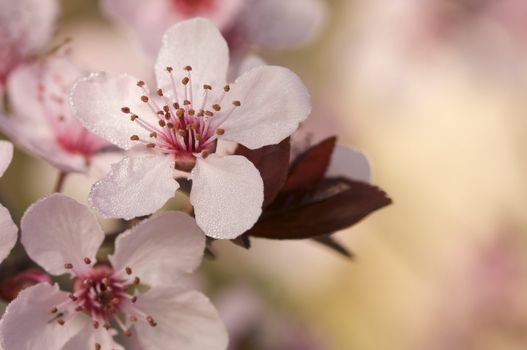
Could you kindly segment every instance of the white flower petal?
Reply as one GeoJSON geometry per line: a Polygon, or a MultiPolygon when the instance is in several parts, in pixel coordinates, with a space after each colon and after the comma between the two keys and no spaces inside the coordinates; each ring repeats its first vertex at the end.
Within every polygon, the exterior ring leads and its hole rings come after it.
{"type": "Polygon", "coordinates": [[[114,331],[112,330],[107,330],[102,327],[95,329],[92,327],[85,327],[68,341],[60,350],[91,350],[95,349],[95,344],[97,343],[101,345],[101,349],[123,350],[126,349],[119,344],[114,341],[113,335],[114,331]]]}
{"type": "Polygon", "coordinates": [[[151,327],[143,322],[137,322],[135,326],[140,342],[145,350],[171,350],[175,349],[196,350],[226,350],[228,342],[228,336],[224,326],[214,307],[206,297],[197,291],[179,291],[171,286],[164,288],[153,288],[146,293],[140,296],[137,302],[137,307],[144,312],[154,318],[157,323],[157,327],[151,327]]]}
{"type": "Polygon", "coordinates": [[[89,324],[83,322],[79,320],[68,321],[62,326],[52,320],[54,316],[49,312],[50,308],[68,299],[68,293],[60,291],[57,285],[52,286],[46,283],[41,283],[23,290],[14,301],[9,304],[4,315],[1,330],[1,335],[6,350],[14,349],[19,350],[61,349],[64,344],[81,330],[84,326],[89,328],[89,324]]]}
{"type": "Polygon", "coordinates": [[[221,138],[239,143],[253,150],[270,144],[276,144],[292,134],[298,127],[300,122],[306,119],[311,110],[309,94],[299,77],[291,71],[285,68],[274,66],[259,66],[244,74],[231,85],[231,92],[224,98],[224,103],[238,100],[242,103],[221,126],[225,131],[221,138]]]}
{"type": "Polygon", "coordinates": [[[337,145],[334,151],[327,171],[325,176],[332,177],[345,177],[364,182],[369,182],[371,177],[370,165],[364,154],[351,148],[345,146],[337,145]]]}
{"type": "Polygon", "coordinates": [[[179,185],[173,178],[173,161],[169,156],[154,154],[150,156],[132,157],[126,157],[118,163],[113,165],[109,174],[104,178],[95,183],[90,194],[90,203],[106,217],[130,219],[150,214],[162,207],[169,198],[173,197],[179,185]]]}
{"type": "Polygon", "coordinates": [[[0,206],[0,263],[7,257],[14,246],[16,242],[18,229],[12,219],[8,209],[1,205],[0,206]]]}
{"type": "Polygon", "coordinates": [[[54,32],[56,19],[59,11],[59,5],[57,0],[0,0],[0,27],[1,36],[0,37],[0,50],[14,48],[24,57],[37,52],[47,46],[54,32]]]}
{"type": "Polygon", "coordinates": [[[209,21],[202,18],[197,18],[181,22],[173,26],[164,34],[162,46],[158,56],[155,68],[158,86],[164,90],[167,95],[171,95],[172,87],[170,76],[166,70],[167,66],[173,68],[173,74],[176,78],[176,83],[179,87],[178,92],[179,97],[183,96],[183,86],[180,80],[188,74],[184,69],[187,65],[192,67],[191,75],[193,102],[195,106],[201,105],[203,90],[203,84],[208,84],[212,86],[214,91],[222,91],[226,78],[229,61],[229,52],[226,42],[216,27],[209,21]]]}
{"type": "Polygon", "coordinates": [[[95,256],[104,239],[104,234],[95,217],[88,208],[74,200],[62,194],[53,194],[31,205],[25,213],[21,221],[21,241],[30,257],[52,275],[58,275],[70,271],[64,268],[64,263],[72,263],[76,272],[85,272],[90,267],[84,261],[85,256],[91,260],[91,266],[96,260],[95,256]]]}
{"type": "Polygon", "coordinates": [[[36,156],[48,162],[55,167],[65,172],[76,172],[83,173],[87,172],[88,168],[85,157],[79,154],[75,154],[67,152],[60,147],[50,129],[45,127],[35,127],[32,121],[16,117],[7,117],[0,115],[0,130],[10,138],[17,146],[30,155],[36,156]]]}
{"type": "Polygon", "coordinates": [[[0,177],[2,177],[12,160],[13,156],[13,145],[10,141],[0,140],[0,177]]]}
{"type": "Polygon", "coordinates": [[[97,135],[126,150],[137,144],[129,138],[133,135],[137,135],[143,139],[148,139],[149,132],[143,128],[136,122],[131,122],[129,114],[125,114],[121,111],[121,107],[128,107],[134,113],[150,123],[157,123],[157,119],[146,103],[141,101],[141,97],[144,93],[137,85],[138,79],[125,74],[117,75],[101,72],[93,73],[87,77],[79,79],[71,89],[70,102],[73,114],[80,120],[83,125],[97,135]]]}
{"type": "Polygon", "coordinates": [[[286,1],[280,0],[253,0],[248,3],[243,13],[239,16],[240,20],[238,30],[246,39],[251,44],[276,49],[290,49],[302,46],[313,40],[316,35],[320,33],[327,15],[327,10],[324,2],[320,0],[290,0],[286,1]]]}
{"type": "Polygon", "coordinates": [[[115,246],[115,254],[108,258],[117,272],[130,266],[134,275],[140,277],[141,281],[152,286],[163,284],[176,284],[183,273],[191,273],[201,262],[205,245],[205,236],[190,216],[180,212],[165,212],[153,218],[144,221],[130,230],[118,236],[115,246]]]}
{"type": "Polygon", "coordinates": [[[251,228],[258,219],[261,213],[261,208],[263,201],[263,182],[259,172],[249,160],[241,156],[230,156],[220,157],[213,154],[205,159],[198,159],[196,166],[191,172],[192,188],[190,196],[190,200],[195,209],[196,221],[207,236],[219,239],[233,239],[251,228]]]}

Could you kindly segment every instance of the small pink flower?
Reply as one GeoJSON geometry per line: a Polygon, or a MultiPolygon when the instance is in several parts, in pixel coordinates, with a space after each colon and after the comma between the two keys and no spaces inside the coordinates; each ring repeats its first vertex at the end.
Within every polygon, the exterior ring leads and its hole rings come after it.
{"type": "Polygon", "coordinates": [[[113,255],[109,257],[110,264],[96,262],[96,253],[104,238],[104,234],[92,213],[84,206],[61,194],[54,194],[32,205],[21,220],[22,242],[29,256],[52,275],[70,274],[73,279],[73,292],[61,292],[57,285],[42,283],[24,290],[6,309],[1,329],[5,350],[70,349],[124,349],[112,339],[117,333],[129,336],[133,333],[143,350],[184,349],[226,349],[227,335],[224,327],[210,301],[200,293],[176,285],[184,275],[190,273],[200,264],[205,244],[205,237],[190,216],[177,212],[168,212],[144,221],[117,238],[113,255]]]}
{"type": "Polygon", "coordinates": [[[111,17],[133,29],[146,50],[153,55],[157,52],[162,35],[170,26],[182,20],[197,16],[208,18],[225,34],[231,49],[252,46],[279,49],[289,49],[302,46],[309,42],[319,33],[326,16],[326,8],[321,0],[164,0],[145,1],[135,0],[106,0],[102,2],[103,10],[111,17]]]}
{"type": "Polygon", "coordinates": [[[86,73],[65,57],[61,56],[54,56],[42,61],[20,66],[10,74],[7,84],[7,90],[12,116],[0,116],[0,128],[14,140],[16,144],[29,152],[42,158],[64,172],[86,172],[93,157],[110,144],[96,136],[83,127],[77,119],[73,118],[67,100],[70,88],[74,81],[86,73]]]}
{"type": "Polygon", "coordinates": [[[310,97],[299,77],[285,68],[270,66],[256,67],[243,74],[231,85],[226,84],[229,55],[226,43],[218,30],[207,20],[195,19],[178,23],[166,33],[155,67],[158,85],[158,90],[150,91],[144,82],[127,75],[115,75],[96,73],[78,82],[72,90],[71,102],[78,118],[93,132],[127,151],[136,146],[120,163],[114,165],[108,176],[95,184],[90,195],[90,201],[104,216],[130,219],[149,214],[160,208],[180,186],[174,179],[174,169],[189,177],[193,183],[190,200],[194,207],[197,223],[208,236],[224,239],[237,237],[251,227],[260,216],[263,197],[263,184],[260,174],[251,162],[244,157],[235,155],[221,156],[214,154],[218,140],[237,142],[251,149],[278,143],[293,133],[310,112],[310,97]]]}
{"type": "MultiPolygon", "coordinates": [[[[16,242],[18,229],[12,219],[8,210],[4,206],[0,205],[0,262],[4,260],[9,254],[16,242]]],[[[2,177],[11,162],[13,155],[13,146],[9,141],[0,140],[0,177],[2,177]]]]}
{"type": "Polygon", "coordinates": [[[46,47],[51,39],[55,27],[55,23],[58,13],[58,2],[55,0],[0,0],[0,91],[4,84],[9,73],[12,69],[46,47]]]}

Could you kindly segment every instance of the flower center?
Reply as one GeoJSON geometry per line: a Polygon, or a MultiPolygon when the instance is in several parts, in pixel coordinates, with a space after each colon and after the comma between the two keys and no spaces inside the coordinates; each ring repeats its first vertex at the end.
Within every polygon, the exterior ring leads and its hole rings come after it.
{"type": "Polygon", "coordinates": [[[241,102],[237,100],[231,101],[231,107],[224,109],[222,105],[230,90],[230,86],[226,84],[218,94],[210,84],[204,84],[199,90],[193,89],[191,73],[192,69],[189,65],[184,68],[185,75],[180,82],[176,82],[173,67],[166,67],[166,71],[170,78],[171,84],[170,93],[168,97],[162,89],[157,89],[155,95],[149,93],[143,81],[139,81],[137,85],[142,91],[141,102],[147,104],[157,120],[157,125],[151,123],[143,116],[139,116],[126,106],[121,108],[122,112],[130,116],[130,120],[136,123],[149,132],[149,140],[144,139],[136,135],[131,135],[130,139],[143,144],[149,148],[155,148],[166,154],[174,157],[177,169],[188,171],[193,166],[196,156],[206,156],[215,151],[217,137],[224,134],[225,130],[221,126],[226,121],[236,108],[241,107],[241,102]],[[202,99],[199,107],[193,96],[193,91],[201,91],[202,99]]]}
{"type": "Polygon", "coordinates": [[[217,4],[215,0],[172,0],[171,2],[174,9],[184,17],[190,17],[195,15],[201,12],[208,12],[213,11],[217,4]]]}
{"type": "MultiPolygon", "coordinates": [[[[51,319],[62,325],[75,317],[77,313],[82,312],[91,317],[93,328],[98,329],[102,327],[109,331],[113,329],[119,330],[126,336],[131,336],[131,328],[135,322],[142,321],[153,327],[157,325],[155,319],[141,311],[135,304],[139,296],[130,294],[140,283],[139,277],[132,275],[132,269],[128,267],[121,271],[114,271],[111,267],[104,265],[97,265],[84,272],[80,272],[70,263],[65,263],[65,268],[72,270],[76,276],[73,286],[73,293],[69,294],[68,299],[58,305],[51,306],[50,312],[55,316],[51,319]]],[[[89,258],[84,258],[85,263],[89,265],[91,262],[89,258]]],[[[97,342],[94,349],[101,349],[101,345],[97,342]]]]}

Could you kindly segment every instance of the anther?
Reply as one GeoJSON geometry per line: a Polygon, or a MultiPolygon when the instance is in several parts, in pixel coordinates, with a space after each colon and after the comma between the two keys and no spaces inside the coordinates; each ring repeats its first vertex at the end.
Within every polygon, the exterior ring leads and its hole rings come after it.
{"type": "Polygon", "coordinates": [[[132,269],[130,267],[126,267],[125,270],[126,274],[131,275],[132,273],[132,269]]]}
{"type": "Polygon", "coordinates": [[[191,103],[191,101],[189,100],[184,100],[184,103],[182,104],[186,105],[190,105],[191,103]]]}
{"type": "Polygon", "coordinates": [[[139,277],[135,277],[133,281],[133,282],[135,285],[139,285],[140,284],[140,280],[139,277]]]}
{"type": "Polygon", "coordinates": [[[192,116],[195,114],[195,110],[193,109],[189,109],[188,113],[191,117],[192,116]]]}
{"type": "Polygon", "coordinates": [[[214,115],[213,112],[209,111],[207,111],[206,110],[205,115],[211,117],[214,115]]]}
{"type": "Polygon", "coordinates": [[[132,116],[131,114],[130,120],[132,121],[136,121],[134,120],[138,119],[138,116],[134,114],[132,116]]]}
{"type": "Polygon", "coordinates": [[[192,67],[190,66],[186,66],[184,69],[187,71],[191,71],[192,69],[192,67]]]}
{"type": "Polygon", "coordinates": [[[69,263],[65,263],[64,266],[65,269],[71,269],[73,268],[73,264],[69,263]]]}
{"type": "Polygon", "coordinates": [[[223,135],[225,132],[225,130],[221,128],[217,128],[215,132],[216,132],[217,135],[223,135]]]}
{"type": "Polygon", "coordinates": [[[157,91],[157,95],[159,96],[163,96],[163,92],[162,89],[158,89],[157,91]]]}
{"type": "Polygon", "coordinates": [[[120,302],[119,298],[116,297],[111,300],[111,304],[116,305],[120,303],[120,302]]]}
{"type": "Polygon", "coordinates": [[[131,337],[132,334],[130,330],[126,330],[122,333],[126,336],[129,337],[131,337]]]}
{"type": "Polygon", "coordinates": [[[224,91],[227,92],[231,91],[230,90],[230,86],[229,85],[225,85],[224,87],[224,91]]]}
{"type": "Polygon", "coordinates": [[[102,326],[107,330],[108,330],[112,328],[110,324],[108,323],[106,323],[102,326]]]}
{"type": "Polygon", "coordinates": [[[141,101],[145,103],[147,103],[149,100],[148,96],[144,95],[142,96],[141,97],[141,101]]]}
{"type": "Polygon", "coordinates": [[[203,117],[205,115],[205,111],[204,110],[200,110],[197,114],[198,117],[203,117]]]}
{"type": "Polygon", "coordinates": [[[132,303],[136,303],[138,298],[136,297],[138,296],[132,296],[131,301],[132,303]]]}
{"type": "Polygon", "coordinates": [[[63,326],[65,323],[66,322],[62,319],[58,319],[57,322],[59,325],[63,326]]]}
{"type": "Polygon", "coordinates": [[[173,102],[173,106],[176,110],[180,108],[179,103],[175,102],[174,104],[173,102]]]}
{"type": "Polygon", "coordinates": [[[164,127],[166,124],[167,123],[163,120],[159,120],[159,126],[164,127]]]}
{"type": "Polygon", "coordinates": [[[129,317],[129,320],[132,322],[136,322],[138,320],[136,316],[132,315],[129,317]]]}
{"type": "Polygon", "coordinates": [[[183,85],[187,85],[188,84],[190,79],[188,77],[184,77],[181,82],[182,82],[183,85]]]}
{"type": "Polygon", "coordinates": [[[68,296],[72,301],[76,301],[79,299],[72,294],[69,294],[68,296]]]}
{"type": "Polygon", "coordinates": [[[126,107],[122,107],[121,110],[122,112],[127,114],[130,113],[130,108],[125,106],[126,107]]]}
{"type": "Polygon", "coordinates": [[[176,111],[176,115],[178,118],[182,118],[184,115],[184,110],[180,108],[176,111]]]}
{"type": "Polygon", "coordinates": [[[78,312],[82,311],[83,309],[83,307],[79,305],[80,306],[75,307],[75,311],[78,312]]]}
{"type": "Polygon", "coordinates": [[[166,69],[168,72],[172,72],[173,70],[173,68],[169,66],[167,66],[166,69]]]}
{"type": "Polygon", "coordinates": [[[241,106],[241,102],[237,100],[232,102],[234,106],[238,107],[241,106]]]}
{"type": "Polygon", "coordinates": [[[50,310],[51,313],[57,313],[58,312],[58,308],[56,307],[52,307],[50,310]]]}
{"type": "Polygon", "coordinates": [[[130,138],[130,140],[134,141],[138,141],[139,140],[139,136],[137,135],[132,135],[130,138]]]}
{"type": "Polygon", "coordinates": [[[145,84],[145,82],[143,81],[138,81],[137,84],[138,87],[143,87],[145,84]]]}
{"type": "Polygon", "coordinates": [[[84,258],[84,263],[88,265],[91,264],[91,259],[87,257],[84,258]]]}
{"type": "Polygon", "coordinates": [[[101,344],[97,343],[95,343],[95,350],[101,350],[101,344]]]}
{"type": "Polygon", "coordinates": [[[150,326],[154,327],[158,325],[157,324],[153,318],[154,317],[148,316],[147,318],[147,322],[148,322],[150,326]]]}
{"type": "Polygon", "coordinates": [[[148,148],[155,148],[156,145],[153,143],[149,143],[145,146],[148,148]]]}
{"type": "Polygon", "coordinates": [[[219,104],[215,104],[211,107],[216,111],[220,111],[221,110],[221,106],[219,104]]]}
{"type": "Polygon", "coordinates": [[[208,90],[212,90],[212,86],[207,84],[204,84],[203,87],[203,89],[208,90]]]}
{"type": "Polygon", "coordinates": [[[174,128],[174,124],[169,122],[169,123],[166,124],[167,128],[172,129],[174,128]]]}
{"type": "Polygon", "coordinates": [[[170,110],[168,106],[166,105],[164,106],[163,107],[163,111],[166,113],[168,113],[170,110]]]}
{"type": "Polygon", "coordinates": [[[155,132],[151,132],[149,136],[152,138],[157,138],[157,133],[155,132]]]}
{"type": "Polygon", "coordinates": [[[95,320],[94,322],[93,320],[93,325],[94,329],[98,329],[100,325],[100,324],[99,322],[95,320]]]}

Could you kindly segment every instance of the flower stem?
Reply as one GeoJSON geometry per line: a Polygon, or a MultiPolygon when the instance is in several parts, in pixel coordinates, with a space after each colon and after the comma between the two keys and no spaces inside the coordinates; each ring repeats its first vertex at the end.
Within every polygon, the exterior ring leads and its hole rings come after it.
{"type": "Polygon", "coordinates": [[[54,189],[53,193],[54,192],[61,192],[63,188],[65,181],[66,177],[68,174],[67,172],[61,171],[60,171],[58,175],[54,189]]]}

